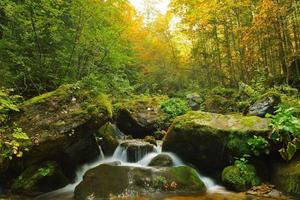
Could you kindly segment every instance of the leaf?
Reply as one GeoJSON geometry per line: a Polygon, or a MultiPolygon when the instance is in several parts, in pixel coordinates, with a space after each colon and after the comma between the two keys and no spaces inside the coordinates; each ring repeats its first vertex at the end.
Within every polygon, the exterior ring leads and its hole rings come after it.
{"type": "Polygon", "coordinates": [[[23,152],[21,151],[20,150],[16,156],[19,157],[19,158],[23,156],[23,152]]]}
{"type": "Polygon", "coordinates": [[[285,148],[281,148],[279,151],[279,152],[281,156],[284,160],[288,160],[287,152],[285,148]]]}
{"type": "Polygon", "coordinates": [[[27,140],[31,139],[27,136],[27,134],[23,132],[15,132],[11,135],[13,135],[13,137],[17,139],[27,140]]]}
{"type": "Polygon", "coordinates": [[[283,148],[279,150],[280,154],[281,155],[283,159],[288,161],[292,159],[295,154],[297,150],[297,146],[291,142],[289,142],[286,149],[284,148],[283,148]]]}

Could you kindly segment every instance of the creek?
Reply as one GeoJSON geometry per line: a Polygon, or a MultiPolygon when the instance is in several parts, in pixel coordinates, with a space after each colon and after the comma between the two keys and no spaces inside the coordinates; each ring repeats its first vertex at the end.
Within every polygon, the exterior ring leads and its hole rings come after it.
{"type": "MultiPolygon", "coordinates": [[[[83,165],[77,170],[75,182],[55,191],[41,195],[34,200],[73,200],[73,195],[75,188],[83,179],[84,174],[89,170],[102,164],[116,162],[116,161],[121,162],[121,166],[125,166],[142,167],[149,168],[148,164],[150,163],[153,158],[160,154],[166,154],[172,158],[174,166],[184,166],[185,164],[181,159],[174,154],[169,152],[162,152],[162,142],[158,140],[157,146],[154,146],[154,151],[149,151],[147,147],[144,145],[145,143],[139,140],[123,140],[116,149],[113,155],[109,157],[105,157],[102,151],[101,146],[99,146],[100,152],[99,156],[95,161],[88,164],[83,165]],[[133,147],[135,148],[128,148],[133,147]]],[[[226,192],[224,188],[218,185],[210,178],[203,176],[199,174],[199,175],[206,186],[209,193],[219,193],[226,192]]],[[[165,197],[159,197],[160,199],[165,197]]]]}

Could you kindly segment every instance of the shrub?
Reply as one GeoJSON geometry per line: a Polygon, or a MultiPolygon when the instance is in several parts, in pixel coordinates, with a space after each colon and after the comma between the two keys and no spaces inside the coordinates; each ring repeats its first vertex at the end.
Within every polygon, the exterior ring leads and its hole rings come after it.
{"type": "Polygon", "coordinates": [[[176,117],[177,116],[185,114],[188,110],[189,112],[189,108],[186,102],[187,101],[182,100],[178,98],[174,98],[167,100],[162,103],[161,102],[161,107],[162,111],[166,113],[167,114],[169,119],[172,119],[176,117]]]}
{"type": "Polygon", "coordinates": [[[263,153],[268,154],[269,154],[269,148],[268,150],[269,144],[269,142],[264,138],[260,136],[253,136],[253,138],[249,138],[247,142],[247,143],[249,146],[252,152],[255,156],[258,156],[263,153]]]}

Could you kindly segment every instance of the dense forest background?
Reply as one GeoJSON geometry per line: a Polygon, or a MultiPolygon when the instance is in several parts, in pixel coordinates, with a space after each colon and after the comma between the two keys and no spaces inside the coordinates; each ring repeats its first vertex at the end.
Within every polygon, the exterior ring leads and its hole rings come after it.
{"type": "Polygon", "coordinates": [[[168,12],[164,15],[155,10],[155,0],[147,1],[143,13],[139,12],[126,0],[2,0],[0,3],[0,70],[1,76],[0,85],[8,88],[12,88],[27,98],[55,89],[60,85],[66,83],[71,83],[84,79],[95,82],[103,89],[120,94],[137,93],[156,93],[175,94],[179,91],[195,91],[207,88],[220,87],[238,88],[243,83],[257,87],[269,87],[277,83],[281,84],[290,82],[299,76],[299,67],[289,68],[299,55],[300,35],[300,3],[295,0],[214,0],[210,1],[194,0],[171,0],[168,12]]]}

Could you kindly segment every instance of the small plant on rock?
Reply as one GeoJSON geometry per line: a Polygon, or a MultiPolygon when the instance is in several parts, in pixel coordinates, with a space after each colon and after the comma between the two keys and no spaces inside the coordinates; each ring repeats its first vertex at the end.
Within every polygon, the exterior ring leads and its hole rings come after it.
{"type": "Polygon", "coordinates": [[[291,160],[296,153],[299,148],[300,150],[300,102],[297,103],[299,104],[291,106],[283,104],[279,105],[275,113],[275,115],[268,115],[267,117],[271,118],[271,126],[273,129],[272,136],[271,134],[271,139],[277,142],[282,144],[282,148],[279,150],[281,157],[285,160],[291,160]]]}
{"type": "Polygon", "coordinates": [[[250,148],[252,153],[256,156],[258,156],[262,154],[269,154],[269,142],[264,138],[260,136],[253,136],[253,137],[248,139],[247,144],[248,144],[250,148]]]}
{"type": "Polygon", "coordinates": [[[185,114],[188,110],[189,112],[189,108],[186,102],[187,101],[182,100],[178,98],[174,98],[163,102],[161,105],[161,110],[167,114],[169,119],[173,119],[178,116],[181,115],[185,114]]]}

